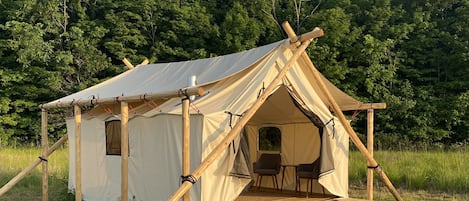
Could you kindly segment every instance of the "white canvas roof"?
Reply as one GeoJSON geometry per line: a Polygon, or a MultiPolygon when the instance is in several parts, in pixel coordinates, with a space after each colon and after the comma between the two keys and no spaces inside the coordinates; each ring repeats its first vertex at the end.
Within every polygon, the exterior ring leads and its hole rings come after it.
{"type": "MultiPolygon", "coordinates": [[[[228,55],[211,58],[188,61],[169,63],[161,63],[138,66],[121,74],[101,83],[81,91],[53,101],[43,105],[49,107],[59,107],[64,105],[68,105],[76,101],[83,101],[97,99],[108,99],[133,96],[153,95],[176,91],[188,87],[188,78],[194,75],[197,77],[197,86],[204,86],[233,75],[251,66],[263,58],[282,44],[289,44],[289,40],[285,40],[249,50],[228,55]]],[[[336,99],[339,105],[359,104],[360,102],[346,94],[324,78],[324,80],[329,90],[336,99]]],[[[319,94],[322,100],[326,100],[323,94],[319,94]]],[[[312,75],[309,75],[308,79],[312,79],[312,75]]]]}

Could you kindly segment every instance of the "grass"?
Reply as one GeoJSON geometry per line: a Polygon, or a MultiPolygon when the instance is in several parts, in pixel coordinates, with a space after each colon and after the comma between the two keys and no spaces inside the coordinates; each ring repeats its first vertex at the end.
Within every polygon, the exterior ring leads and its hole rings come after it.
{"type": "MultiPolygon", "coordinates": [[[[59,149],[51,155],[48,160],[49,162],[49,201],[70,201],[75,197],[67,192],[68,178],[68,149],[59,149]]],[[[15,149],[11,148],[2,148],[0,151],[0,159],[2,162],[0,166],[0,186],[2,186],[28,166],[41,155],[41,151],[39,149],[29,148],[19,148],[15,149]]],[[[12,189],[2,196],[0,197],[0,201],[15,201],[19,200],[24,201],[34,201],[41,200],[42,196],[42,182],[41,165],[39,164],[34,170],[15,185],[12,189]]]]}
{"type": "MultiPolygon", "coordinates": [[[[381,151],[375,152],[374,156],[382,168],[394,185],[406,200],[469,200],[469,184],[469,158],[468,151],[443,151],[381,151]]],[[[349,157],[350,161],[349,172],[350,184],[352,187],[351,194],[355,197],[365,198],[359,195],[365,195],[366,189],[366,174],[367,168],[366,161],[360,152],[352,151],[349,157]]],[[[394,200],[378,176],[375,173],[374,180],[375,195],[376,200],[394,200]]]]}
{"type": "MultiPolygon", "coordinates": [[[[469,200],[469,176],[469,150],[462,151],[375,151],[375,157],[385,172],[401,194],[404,200],[421,200],[436,201],[469,200]]],[[[73,201],[75,197],[67,192],[68,166],[68,149],[59,149],[49,157],[49,201],[73,201]]],[[[3,147],[0,151],[0,187],[5,184],[18,173],[34,161],[40,154],[40,149],[26,148],[15,149],[3,147]]],[[[8,192],[0,198],[0,201],[32,201],[41,200],[41,168],[37,167],[32,173],[27,176],[8,192]]],[[[350,151],[350,162],[349,172],[350,184],[350,196],[356,198],[366,198],[366,162],[363,156],[357,151],[350,151]]],[[[395,200],[375,173],[374,200],[395,200]]]]}

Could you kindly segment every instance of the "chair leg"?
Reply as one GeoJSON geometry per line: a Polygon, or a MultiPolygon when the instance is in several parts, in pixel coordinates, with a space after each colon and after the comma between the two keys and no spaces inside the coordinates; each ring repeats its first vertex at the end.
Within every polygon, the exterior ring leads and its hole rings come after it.
{"type": "Polygon", "coordinates": [[[275,185],[275,188],[278,192],[278,186],[277,175],[274,175],[273,177],[275,185]]]}
{"type": "Polygon", "coordinates": [[[274,175],[271,175],[272,183],[273,188],[275,188],[275,186],[274,175]]]}
{"type": "Polygon", "coordinates": [[[257,181],[259,181],[258,188],[259,191],[262,184],[262,180],[263,176],[262,175],[258,176],[261,178],[257,181]]]}
{"type": "Polygon", "coordinates": [[[258,174],[257,177],[255,185],[256,186],[258,190],[260,190],[261,180],[262,180],[262,176],[258,174]]]}
{"type": "Polygon", "coordinates": [[[297,192],[301,192],[301,178],[298,178],[297,181],[297,189],[298,187],[297,192]]]}

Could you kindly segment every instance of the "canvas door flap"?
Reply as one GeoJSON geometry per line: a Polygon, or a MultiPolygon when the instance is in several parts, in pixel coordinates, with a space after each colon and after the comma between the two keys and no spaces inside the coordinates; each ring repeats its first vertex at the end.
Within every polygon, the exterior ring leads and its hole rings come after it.
{"type": "Polygon", "coordinates": [[[325,125],[317,115],[311,111],[307,109],[306,105],[292,90],[287,88],[291,98],[297,108],[302,111],[305,116],[308,117],[315,126],[319,128],[319,131],[321,139],[321,149],[320,158],[321,162],[320,169],[320,176],[328,173],[334,170],[334,157],[332,153],[331,143],[329,137],[334,135],[328,135],[327,129],[324,129],[325,125]]]}
{"type": "Polygon", "coordinates": [[[237,145],[237,147],[235,143],[232,144],[233,151],[231,153],[234,155],[233,162],[231,170],[229,174],[231,176],[235,176],[235,177],[251,179],[252,177],[250,160],[248,143],[247,142],[247,135],[244,128],[242,132],[239,136],[237,145]]]}

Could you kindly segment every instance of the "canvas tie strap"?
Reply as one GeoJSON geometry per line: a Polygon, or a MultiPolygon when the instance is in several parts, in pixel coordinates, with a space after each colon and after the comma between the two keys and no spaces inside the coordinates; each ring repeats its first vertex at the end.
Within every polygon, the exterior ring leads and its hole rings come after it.
{"type": "Polygon", "coordinates": [[[368,169],[380,169],[380,165],[378,164],[375,166],[367,166],[368,169]]]}
{"type": "Polygon", "coordinates": [[[195,184],[197,182],[197,178],[195,176],[191,175],[185,175],[187,176],[181,175],[181,184],[187,181],[193,184],[195,184]]]}
{"type": "Polygon", "coordinates": [[[335,132],[336,134],[335,129],[335,123],[334,118],[332,118],[327,122],[326,122],[325,126],[332,122],[332,126],[333,138],[335,137],[335,132]]]}
{"type": "Polygon", "coordinates": [[[47,162],[49,161],[41,156],[37,157],[42,161],[47,162]]]}
{"type": "Polygon", "coordinates": [[[262,86],[263,87],[259,90],[257,98],[259,98],[265,90],[266,88],[265,89],[265,84],[263,81],[262,86]]]}
{"type": "Polygon", "coordinates": [[[230,128],[232,128],[233,124],[232,126],[233,122],[233,116],[241,117],[244,115],[242,114],[237,114],[227,111],[224,112],[229,115],[230,115],[229,124],[230,128]]]}

